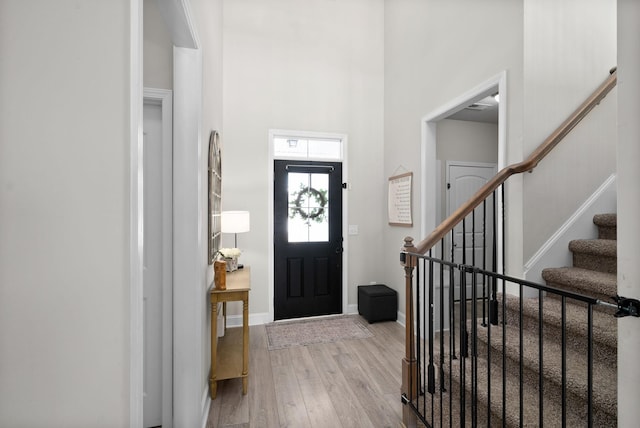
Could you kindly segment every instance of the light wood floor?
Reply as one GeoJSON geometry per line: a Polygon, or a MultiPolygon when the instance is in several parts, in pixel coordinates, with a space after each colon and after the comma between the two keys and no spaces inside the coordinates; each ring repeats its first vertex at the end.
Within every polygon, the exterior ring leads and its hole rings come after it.
{"type": "Polygon", "coordinates": [[[207,428],[230,427],[252,427],[256,428],[285,427],[297,428],[308,427],[330,428],[337,427],[401,427],[401,405],[400,401],[401,361],[404,351],[404,328],[395,322],[387,322],[368,324],[363,318],[363,322],[375,336],[366,339],[346,340],[334,343],[303,346],[271,351],[267,350],[266,333],[264,325],[250,327],[250,353],[249,386],[247,395],[242,396],[242,383],[240,378],[218,382],[218,397],[211,404],[207,428]]]}

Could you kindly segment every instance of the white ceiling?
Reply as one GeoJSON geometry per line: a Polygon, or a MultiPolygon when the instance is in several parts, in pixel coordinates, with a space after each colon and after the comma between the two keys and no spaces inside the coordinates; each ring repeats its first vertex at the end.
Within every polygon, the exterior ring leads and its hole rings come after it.
{"type": "Polygon", "coordinates": [[[474,103],[470,106],[459,111],[446,118],[448,119],[490,123],[498,124],[498,103],[493,96],[489,96],[474,103]]]}

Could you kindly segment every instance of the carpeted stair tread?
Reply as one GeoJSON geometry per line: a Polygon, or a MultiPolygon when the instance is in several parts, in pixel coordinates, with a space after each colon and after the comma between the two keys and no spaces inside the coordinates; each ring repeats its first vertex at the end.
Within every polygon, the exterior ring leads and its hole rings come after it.
{"type": "Polygon", "coordinates": [[[617,277],[615,273],[601,272],[582,268],[572,267],[562,267],[558,268],[547,268],[542,271],[542,278],[550,285],[562,288],[569,288],[574,290],[578,290],[583,294],[604,300],[610,301],[610,297],[615,296],[617,292],[617,277]]]}
{"type": "MultiPolygon", "coordinates": [[[[593,385],[597,385],[593,390],[593,406],[615,416],[617,409],[616,390],[617,370],[609,365],[593,361],[593,385]]],[[[587,398],[587,355],[568,346],[566,348],[567,374],[567,391],[584,400],[587,398]]],[[[562,372],[561,360],[562,352],[560,343],[555,341],[543,341],[543,370],[545,382],[552,382],[559,389],[562,381],[562,372]]],[[[522,354],[523,365],[528,372],[535,373],[535,381],[537,381],[537,372],[539,367],[538,348],[539,343],[538,332],[523,329],[523,349],[530,351],[522,354]]],[[[506,354],[512,365],[518,365],[520,339],[518,327],[507,324],[504,329],[506,337],[506,354]]],[[[502,352],[503,329],[502,325],[497,326],[491,326],[491,352],[501,356],[502,352]]],[[[488,345],[488,329],[478,325],[478,340],[488,345]]]]}
{"type": "MultiPolygon", "coordinates": [[[[613,354],[613,361],[615,364],[615,355],[617,347],[617,319],[610,313],[593,311],[593,326],[592,334],[594,342],[600,343],[611,348],[609,352],[613,354]]],[[[567,300],[565,307],[566,313],[565,317],[567,337],[576,337],[582,340],[586,340],[587,332],[587,318],[586,307],[574,304],[567,300]]],[[[545,298],[543,302],[543,317],[546,328],[550,325],[561,332],[562,318],[562,300],[545,298]]],[[[531,319],[530,325],[534,325],[538,322],[539,304],[539,298],[524,298],[522,304],[523,316],[531,319]]],[[[517,325],[519,309],[519,296],[506,295],[507,321],[517,325]]],[[[499,294],[497,299],[501,302],[503,295],[499,294]]]]}
{"type": "MultiPolygon", "coordinates": [[[[491,373],[486,359],[478,357],[476,361],[477,376],[478,426],[539,427],[538,386],[523,388],[523,420],[520,424],[520,411],[519,407],[520,387],[519,379],[510,375],[505,378],[506,394],[505,424],[502,424],[503,402],[503,390],[502,377],[496,374],[498,369],[495,365],[491,365],[491,373]],[[493,403],[491,407],[491,419],[488,425],[487,420],[487,404],[489,400],[493,403]],[[491,378],[490,397],[487,391],[489,373],[491,378]]],[[[562,404],[560,400],[552,400],[545,396],[544,401],[543,422],[546,427],[561,427],[562,404]]],[[[454,401],[460,397],[460,391],[455,387],[461,385],[460,363],[462,359],[452,360],[451,372],[445,372],[446,386],[448,386],[449,375],[452,379],[454,388],[451,392],[453,394],[454,401]]],[[[472,358],[465,358],[465,372],[466,397],[467,403],[471,402],[472,386],[471,382],[472,364],[472,358]]],[[[567,405],[566,413],[567,417],[567,426],[575,427],[584,425],[584,419],[574,414],[571,408],[567,405]]]]}
{"type": "Polygon", "coordinates": [[[615,240],[601,239],[579,239],[570,241],[569,248],[572,252],[576,252],[609,257],[616,257],[617,253],[617,243],[615,240]]]}
{"type": "Polygon", "coordinates": [[[617,239],[617,215],[614,213],[610,213],[608,214],[599,214],[594,216],[593,220],[594,224],[598,227],[598,239],[609,239],[613,240],[617,239]]]}
{"type": "Polygon", "coordinates": [[[594,215],[593,220],[594,224],[598,226],[609,227],[617,227],[617,213],[606,213],[604,214],[598,214],[594,215]]]}
{"type": "Polygon", "coordinates": [[[597,271],[613,273],[617,272],[617,241],[604,239],[580,239],[569,242],[569,248],[573,253],[573,266],[597,271]]]}

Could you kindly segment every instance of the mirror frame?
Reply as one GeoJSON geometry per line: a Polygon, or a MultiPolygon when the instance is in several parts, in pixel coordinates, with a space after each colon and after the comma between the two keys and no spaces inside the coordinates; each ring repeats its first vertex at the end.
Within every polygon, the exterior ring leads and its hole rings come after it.
{"type": "Polygon", "coordinates": [[[213,264],[217,251],[219,250],[221,237],[221,183],[222,179],[221,164],[221,154],[219,133],[215,130],[210,133],[208,157],[208,233],[207,237],[208,245],[208,264],[213,264]]]}

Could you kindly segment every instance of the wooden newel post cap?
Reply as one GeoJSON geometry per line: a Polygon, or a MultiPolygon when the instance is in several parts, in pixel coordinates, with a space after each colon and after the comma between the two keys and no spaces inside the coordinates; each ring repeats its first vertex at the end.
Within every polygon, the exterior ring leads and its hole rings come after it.
{"type": "Polygon", "coordinates": [[[400,260],[402,265],[406,267],[414,267],[416,264],[415,256],[411,256],[406,253],[415,253],[417,250],[413,244],[413,238],[409,236],[404,238],[404,244],[401,250],[400,260]]]}

